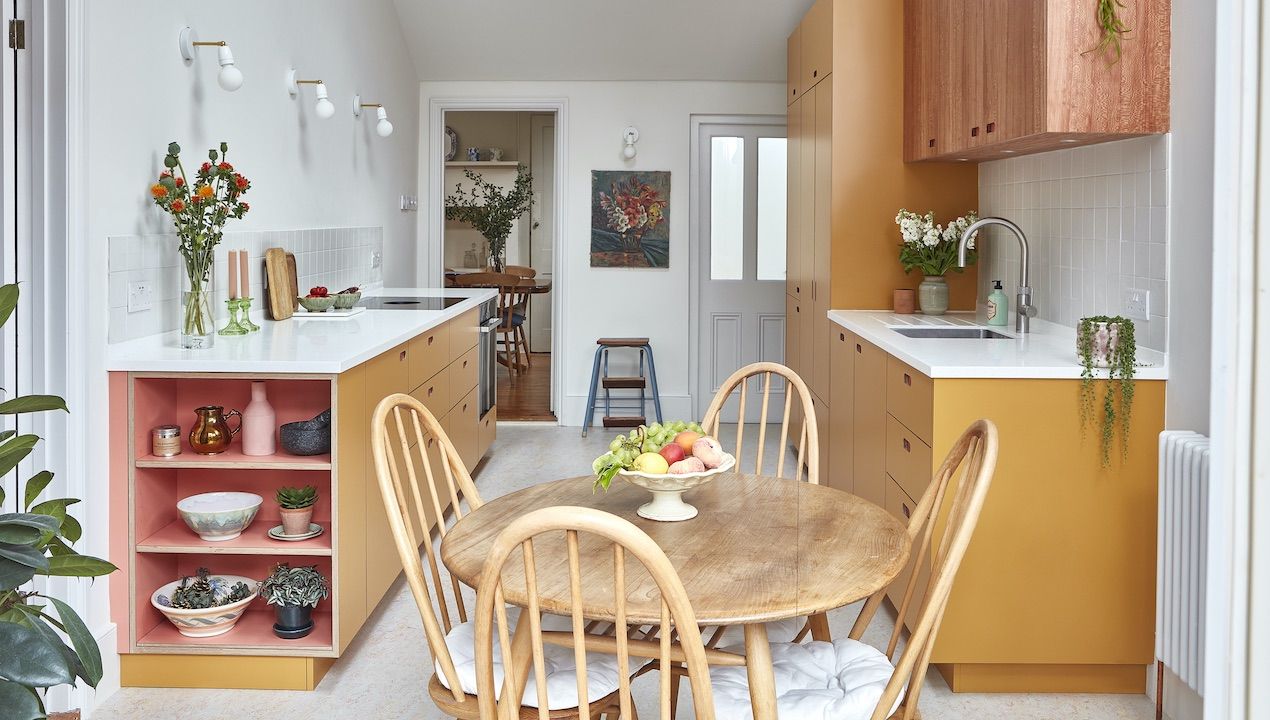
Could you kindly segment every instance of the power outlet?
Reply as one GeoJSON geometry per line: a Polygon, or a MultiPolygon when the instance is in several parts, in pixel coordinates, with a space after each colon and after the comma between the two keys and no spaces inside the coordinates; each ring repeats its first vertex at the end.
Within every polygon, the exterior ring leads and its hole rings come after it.
{"type": "Polygon", "coordinates": [[[372,251],[370,255],[370,265],[371,269],[377,269],[381,267],[383,260],[381,251],[372,251]]]}
{"type": "Polygon", "coordinates": [[[1125,317],[1131,319],[1149,321],[1150,299],[1150,294],[1148,290],[1132,288],[1126,288],[1123,292],[1122,304],[1125,317]]]}
{"type": "Polygon", "coordinates": [[[130,283],[128,287],[128,303],[127,308],[129,313],[133,313],[152,309],[153,305],[154,293],[152,283],[145,281],[130,283]]]}

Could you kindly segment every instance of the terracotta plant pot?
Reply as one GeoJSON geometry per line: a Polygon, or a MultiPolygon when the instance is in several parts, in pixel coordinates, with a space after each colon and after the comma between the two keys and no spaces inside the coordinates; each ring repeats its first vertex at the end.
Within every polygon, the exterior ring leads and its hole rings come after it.
{"type": "Polygon", "coordinates": [[[314,509],[311,505],[306,508],[292,509],[280,508],[280,514],[284,535],[301,535],[309,532],[314,509]]]}

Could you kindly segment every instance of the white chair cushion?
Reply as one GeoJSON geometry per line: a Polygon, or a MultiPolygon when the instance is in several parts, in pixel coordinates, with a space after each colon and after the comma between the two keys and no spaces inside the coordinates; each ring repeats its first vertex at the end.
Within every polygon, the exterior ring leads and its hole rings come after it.
{"type": "MultiPolygon", "coordinates": [[[[816,641],[802,644],[772,643],[771,648],[779,717],[802,720],[869,720],[895,669],[884,654],[872,646],[848,639],[831,642],[816,641]]],[[[717,717],[732,720],[753,720],[746,667],[712,667],[710,672],[717,717]]],[[[888,716],[898,708],[898,699],[888,716]]]]}
{"type": "MultiPolygon", "coordinates": [[[[807,623],[807,617],[791,618],[766,623],[769,643],[786,643],[793,642],[795,638],[807,623]]],[[[733,625],[727,627],[719,641],[715,643],[716,647],[726,647],[744,644],[743,625],[733,625]]],[[[711,626],[703,635],[703,641],[708,642],[715,630],[711,626]]]]}
{"type": "MultiPolygon", "coordinates": [[[[556,710],[578,707],[579,701],[577,690],[576,665],[573,649],[544,643],[544,657],[548,696],[548,710],[556,710]]],[[[461,688],[466,694],[477,695],[475,648],[475,622],[469,621],[453,627],[446,637],[446,643],[460,680],[461,688]]],[[[617,690],[619,686],[619,669],[617,656],[589,651],[586,657],[588,700],[593,702],[617,690]]],[[[502,656],[497,630],[493,639],[493,662],[496,693],[501,693],[503,678],[502,656]]],[[[569,618],[544,614],[541,627],[548,631],[571,631],[571,622],[569,618]]],[[[538,696],[534,677],[531,673],[522,700],[522,706],[538,708],[538,696]]],[[[519,614],[516,608],[508,608],[509,637],[514,630],[519,614]]],[[[434,663],[439,682],[449,690],[450,685],[439,664],[434,663]]],[[[640,668],[648,661],[633,657],[629,660],[631,673],[640,668]]]]}

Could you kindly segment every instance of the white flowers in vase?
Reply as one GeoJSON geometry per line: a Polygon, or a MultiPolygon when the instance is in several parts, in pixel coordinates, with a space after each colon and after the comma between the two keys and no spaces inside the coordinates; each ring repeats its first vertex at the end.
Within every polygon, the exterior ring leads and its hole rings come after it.
{"type": "MultiPolygon", "coordinates": [[[[965,230],[978,219],[977,213],[972,211],[949,222],[946,227],[936,224],[933,211],[921,215],[901,208],[894,221],[900,228],[902,240],[900,247],[899,258],[906,273],[914,269],[920,269],[926,276],[942,276],[951,269],[962,270],[957,264],[958,245],[965,230]]],[[[974,250],[977,232],[969,241],[967,262],[972,265],[978,257],[974,250]]]]}

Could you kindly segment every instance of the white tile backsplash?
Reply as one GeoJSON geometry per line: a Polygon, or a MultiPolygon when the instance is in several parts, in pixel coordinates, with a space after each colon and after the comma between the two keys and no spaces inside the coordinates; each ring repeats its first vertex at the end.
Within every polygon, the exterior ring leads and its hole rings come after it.
{"type": "MultiPolygon", "coordinates": [[[[383,267],[372,268],[371,255],[383,252],[383,229],[379,227],[357,227],[226,233],[215,251],[214,285],[218,327],[228,319],[223,301],[228,297],[228,251],[248,250],[250,271],[250,296],[254,298],[252,316],[258,323],[264,314],[264,250],[280,246],[295,254],[300,292],[321,284],[334,292],[353,285],[370,288],[382,285],[383,267]]],[[[177,329],[180,308],[179,296],[183,288],[183,268],[176,235],[121,236],[108,238],[108,262],[109,342],[113,343],[177,329]],[[147,280],[154,289],[154,303],[150,310],[128,313],[128,285],[147,280]]]]}
{"type": "MultiPolygon", "coordinates": [[[[980,216],[1002,216],[1017,222],[1027,235],[1031,253],[1030,266],[1033,301],[1041,318],[1073,327],[1081,317],[1096,314],[1123,314],[1123,290],[1130,288],[1150,290],[1150,321],[1137,320],[1139,344],[1153,349],[1167,351],[1168,279],[1168,237],[1169,137],[1153,136],[983,163],[979,165],[980,216]]],[[[1002,280],[1012,308],[1019,275],[1019,254],[1015,240],[1000,229],[992,229],[980,241],[980,301],[991,292],[992,280],[1002,280]]]]}

